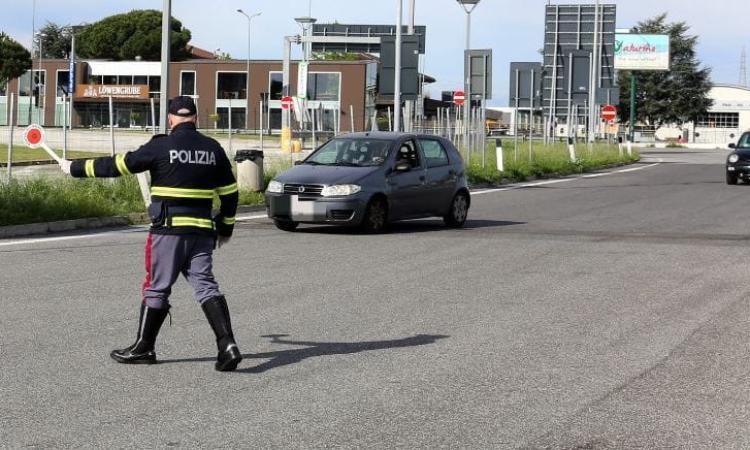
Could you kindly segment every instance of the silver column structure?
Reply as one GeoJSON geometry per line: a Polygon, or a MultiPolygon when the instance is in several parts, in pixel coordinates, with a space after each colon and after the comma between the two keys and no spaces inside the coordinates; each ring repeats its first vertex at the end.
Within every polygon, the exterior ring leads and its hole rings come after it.
{"type": "Polygon", "coordinates": [[[398,132],[401,128],[401,75],[402,63],[401,58],[402,46],[403,0],[396,0],[397,4],[397,12],[395,50],[394,91],[394,131],[398,132]]]}
{"type": "Polygon", "coordinates": [[[159,128],[161,134],[166,134],[168,125],[167,121],[169,97],[169,66],[171,55],[170,40],[171,10],[171,0],[163,0],[162,28],[161,63],[160,96],[160,124],[159,128]]]}

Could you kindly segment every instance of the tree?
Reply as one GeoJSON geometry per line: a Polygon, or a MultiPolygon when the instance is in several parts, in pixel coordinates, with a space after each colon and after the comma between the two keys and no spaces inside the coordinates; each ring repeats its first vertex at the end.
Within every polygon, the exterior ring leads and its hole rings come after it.
{"type": "Polygon", "coordinates": [[[30,52],[17,42],[4,33],[0,31],[0,86],[5,86],[6,83],[12,79],[20,77],[24,73],[31,68],[31,57],[30,52]]]}
{"type": "Polygon", "coordinates": [[[71,46],[71,35],[69,29],[48,21],[45,26],[39,30],[42,35],[42,50],[44,58],[57,59],[64,59],[69,57],[71,46]]]}
{"type": "Polygon", "coordinates": [[[685,22],[667,23],[667,14],[662,14],[658,16],[640,23],[630,31],[634,33],[649,34],[666,34],[670,36],[671,58],[671,70],[667,72],[623,71],[619,72],[620,98],[620,115],[622,122],[628,122],[630,117],[631,73],[635,74],[637,82],[636,103],[637,121],[656,126],[667,124],[676,124],[680,126],[686,122],[695,121],[713,105],[708,95],[712,85],[710,81],[710,68],[702,67],[695,50],[698,38],[688,34],[690,28],[685,22]]]}
{"type": "MultiPolygon", "coordinates": [[[[87,26],[78,34],[77,47],[77,52],[81,57],[118,60],[132,60],[138,56],[145,60],[161,60],[161,29],[162,15],[160,11],[152,10],[134,10],[129,13],[114,15],[87,26]]],[[[191,37],[191,33],[188,29],[184,28],[179,20],[172,18],[171,23],[171,59],[184,59],[188,55],[186,47],[191,37]]]]}

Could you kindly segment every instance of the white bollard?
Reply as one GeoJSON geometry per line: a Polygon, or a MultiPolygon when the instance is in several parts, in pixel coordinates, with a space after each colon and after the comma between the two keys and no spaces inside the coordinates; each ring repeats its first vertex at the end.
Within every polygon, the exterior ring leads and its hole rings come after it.
{"type": "Polygon", "coordinates": [[[501,139],[497,138],[499,139],[496,139],[496,153],[497,167],[498,171],[503,172],[504,170],[504,157],[501,139]]]}
{"type": "Polygon", "coordinates": [[[623,146],[623,139],[620,135],[620,137],[618,137],[618,143],[619,155],[621,159],[623,156],[624,151],[623,146]]]}
{"type": "Polygon", "coordinates": [[[568,146],[571,163],[576,161],[576,152],[574,143],[574,139],[572,137],[568,137],[568,146]]]}
{"type": "Polygon", "coordinates": [[[629,157],[630,156],[632,156],[632,141],[630,140],[628,140],[627,148],[629,157]]]}

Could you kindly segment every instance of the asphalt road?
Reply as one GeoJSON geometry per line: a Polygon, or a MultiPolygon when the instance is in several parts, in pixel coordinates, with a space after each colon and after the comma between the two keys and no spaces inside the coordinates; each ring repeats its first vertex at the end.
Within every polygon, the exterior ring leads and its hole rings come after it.
{"type": "Polygon", "coordinates": [[[173,292],[173,324],[164,326],[157,350],[163,364],[147,367],[121,366],[108,359],[110,349],[130,344],[135,334],[144,232],[138,229],[73,239],[0,243],[0,447],[417,448],[750,448],[750,283],[745,255],[750,252],[750,186],[725,186],[722,163],[724,150],[651,153],[641,164],[614,173],[528,184],[524,187],[476,194],[466,230],[448,230],[435,220],[398,225],[388,236],[364,236],[333,229],[306,227],[294,234],[279,232],[265,219],[243,221],[231,246],[216,253],[216,271],[230,304],[237,338],[245,358],[236,373],[224,374],[213,371],[214,343],[211,331],[182,279],[173,292]]]}

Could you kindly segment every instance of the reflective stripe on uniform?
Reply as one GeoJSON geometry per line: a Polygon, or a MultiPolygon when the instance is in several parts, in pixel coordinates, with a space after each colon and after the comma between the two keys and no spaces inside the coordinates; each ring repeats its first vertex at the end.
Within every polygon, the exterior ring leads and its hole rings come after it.
{"type": "Polygon", "coordinates": [[[130,175],[132,174],[127,167],[126,163],[125,162],[125,156],[120,154],[119,154],[115,156],[115,160],[116,166],[121,175],[130,175]]]}
{"type": "Polygon", "coordinates": [[[223,196],[231,194],[238,192],[238,188],[237,183],[235,183],[222,187],[220,187],[216,188],[216,191],[219,196],[223,196]]]}
{"type": "Polygon", "coordinates": [[[214,222],[210,219],[191,217],[180,216],[176,216],[171,218],[171,227],[193,227],[210,229],[214,229],[214,222]]]}
{"type": "Polygon", "coordinates": [[[155,196],[166,197],[184,198],[207,199],[213,199],[214,195],[214,190],[200,189],[176,188],[162,187],[151,187],[151,195],[155,196]]]}
{"type": "Polygon", "coordinates": [[[95,177],[94,164],[94,160],[90,159],[85,161],[84,170],[85,168],[85,173],[86,177],[95,177]]]}
{"type": "Polygon", "coordinates": [[[222,222],[226,225],[234,225],[236,222],[236,218],[234,217],[224,217],[222,220],[222,222]]]}

